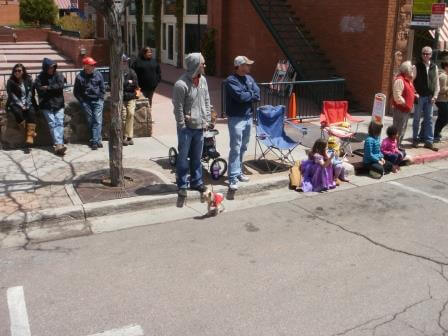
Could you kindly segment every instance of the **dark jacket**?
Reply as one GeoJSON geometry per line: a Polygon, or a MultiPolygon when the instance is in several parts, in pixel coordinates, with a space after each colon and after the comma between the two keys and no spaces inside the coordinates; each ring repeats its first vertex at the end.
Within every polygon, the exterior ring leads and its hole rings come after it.
{"type": "Polygon", "coordinates": [[[94,70],[93,74],[88,74],[83,70],[76,76],[73,93],[75,97],[80,101],[85,101],[104,100],[105,90],[104,80],[102,74],[98,70],[94,70]]]}
{"type": "Polygon", "coordinates": [[[437,78],[437,67],[431,60],[428,75],[426,71],[426,65],[420,60],[416,65],[417,75],[414,81],[414,86],[417,92],[421,96],[434,96],[435,92],[437,83],[436,84],[437,78]]]}
{"type": "Polygon", "coordinates": [[[132,64],[132,68],[136,72],[138,79],[138,83],[139,87],[143,90],[154,90],[157,86],[161,80],[161,71],[160,66],[154,57],[149,60],[145,59],[139,56],[136,61],[132,64]]]}
{"type": "Polygon", "coordinates": [[[260,90],[255,81],[250,75],[242,76],[236,74],[232,74],[225,80],[226,104],[226,115],[230,117],[235,116],[239,117],[250,116],[253,111],[253,103],[260,100],[260,90]]]}
{"type": "Polygon", "coordinates": [[[36,106],[33,93],[33,83],[31,77],[27,77],[23,82],[25,87],[25,91],[26,101],[24,105],[22,103],[22,91],[19,84],[12,78],[8,79],[6,87],[8,96],[6,104],[6,109],[18,109],[16,108],[27,110],[36,106]]]}
{"type": "Polygon", "coordinates": [[[57,65],[55,62],[48,58],[44,58],[42,65],[42,71],[37,77],[35,81],[34,86],[38,95],[39,107],[40,109],[45,110],[49,109],[58,110],[64,107],[64,99],[63,90],[65,82],[64,76],[60,73],[56,71],[50,76],[47,72],[51,65],[57,65]]]}
{"type": "Polygon", "coordinates": [[[138,81],[137,76],[134,70],[130,68],[127,68],[123,73],[123,100],[126,101],[132,100],[137,98],[136,94],[136,90],[138,87],[138,81]]]}

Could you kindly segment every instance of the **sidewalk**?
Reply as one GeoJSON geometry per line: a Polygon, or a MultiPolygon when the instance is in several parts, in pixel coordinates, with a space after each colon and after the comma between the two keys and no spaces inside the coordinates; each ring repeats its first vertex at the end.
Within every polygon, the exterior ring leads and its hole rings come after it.
{"type": "MultiPolygon", "coordinates": [[[[168,162],[168,149],[177,145],[176,127],[171,102],[171,85],[162,83],[154,96],[153,115],[154,122],[153,137],[135,139],[135,145],[123,148],[123,166],[127,169],[134,168],[152,178],[132,181],[137,188],[132,197],[120,190],[116,190],[116,195],[111,199],[104,198],[104,189],[98,181],[98,171],[108,170],[108,143],[104,141],[104,148],[93,152],[84,144],[69,144],[67,155],[63,158],[57,157],[46,148],[34,148],[29,156],[18,150],[0,152],[0,247],[21,245],[19,241],[11,243],[11,233],[25,230],[33,225],[45,228],[51,234],[57,235],[61,227],[72,227],[77,236],[87,229],[89,218],[141,210],[175,206],[177,198],[174,171],[168,162]],[[80,180],[96,184],[99,188],[91,187],[90,197],[78,193],[76,188],[80,180]]],[[[256,168],[253,164],[255,151],[255,138],[253,133],[246,158],[247,174],[252,178],[248,184],[243,183],[235,198],[248,194],[255,195],[263,191],[278,188],[286,188],[288,184],[288,171],[284,170],[273,174],[256,168]]],[[[414,157],[418,163],[424,163],[429,161],[448,157],[448,142],[438,145],[441,149],[438,153],[422,148],[408,148],[408,154],[414,157]]],[[[295,160],[306,159],[305,150],[310,147],[321,134],[318,120],[305,124],[310,129],[302,144],[294,150],[295,160]]],[[[227,125],[224,120],[219,120],[216,127],[220,133],[217,137],[217,150],[221,153],[221,157],[227,160],[229,139],[227,125]]],[[[208,184],[213,184],[215,191],[227,192],[227,182],[224,177],[218,181],[212,181],[206,172],[205,179],[208,184]]],[[[359,128],[360,139],[353,147],[361,147],[370,118],[366,116],[359,128]]],[[[191,192],[188,197],[189,201],[198,201],[199,193],[191,192]]],[[[371,183],[369,177],[359,176],[358,180],[366,179],[365,183],[371,183]]],[[[298,135],[294,131],[288,130],[293,138],[298,135]]],[[[391,123],[391,118],[386,118],[386,126],[391,123]]],[[[407,135],[412,134],[409,128],[407,135]]],[[[447,129],[444,135],[448,136],[447,129]]]]}

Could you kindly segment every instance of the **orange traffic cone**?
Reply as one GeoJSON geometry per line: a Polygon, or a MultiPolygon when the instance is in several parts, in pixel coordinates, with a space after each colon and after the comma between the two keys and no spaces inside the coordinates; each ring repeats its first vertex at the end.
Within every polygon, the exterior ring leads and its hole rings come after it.
{"type": "Polygon", "coordinates": [[[292,92],[290,96],[288,108],[288,118],[291,119],[296,119],[297,117],[297,116],[296,97],[295,92],[292,92]]]}

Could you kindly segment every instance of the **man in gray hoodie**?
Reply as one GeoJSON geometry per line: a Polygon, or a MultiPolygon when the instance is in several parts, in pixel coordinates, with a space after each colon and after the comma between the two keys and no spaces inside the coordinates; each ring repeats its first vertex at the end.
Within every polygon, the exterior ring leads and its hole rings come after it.
{"type": "Polygon", "coordinates": [[[190,173],[190,188],[200,192],[204,192],[206,188],[202,179],[202,169],[201,160],[204,140],[203,133],[207,128],[211,121],[210,99],[209,95],[207,82],[204,76],[205,62],[203,56],[199,53],[190,53],[185,59],[187,70],[178,80],[174,85],[172,102],[174,106],[174,112],[177,125],[178,143],[178,153],[176,171],[179,195],[183,197],[187,197],[188,177],[188,173],[190,173]]]}

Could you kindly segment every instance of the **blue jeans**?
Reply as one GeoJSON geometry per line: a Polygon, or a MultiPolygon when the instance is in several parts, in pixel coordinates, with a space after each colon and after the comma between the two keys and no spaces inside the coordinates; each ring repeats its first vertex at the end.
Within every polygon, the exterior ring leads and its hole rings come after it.
{"type": "Polygon", "coordinates": [[[190,187],[196,187],[203,184],[202,177],[202,166],[201,162],[204,139],[202,129],[192,129],[187,127],[177,128],[178,140],[178,154],[176,166],[177,184],[178,188],[188,188],[188,173],[190,173],[190,187]]]}
{"type": "Polygon", "coordinates": [[[252,116],[246,116],[244,117],[228,117],[228,124],[230,141],[229,164],[229,183],[233,183],[237,181],[238,176],[242,175],[242,164],[244,155],[247,149],[248,143],[249,143],[252,124],[252,116]]]}
{"type": "Polygon", "coordinates": [[[81,104],[82,107],[86,116],[88,125],[91,135],[90,144],[97,144],[101,143],[102,135],[102,120],[104,100],[94,100],[92,101],[83,101],[81,104]]]}
{"type": "Polygon", "coordinates": [[[423,115],[422,131],[420,134],[424,135],[423,136],[423,140],[427,143],[433,143],[433,119],[432,121],[433,113],[433,105],[431,101],[432,97],[430,96],[423,96],[418,99],[418,104],[414,110],[413,125],[413,140],[418,142],[419,135],[420,119],[423,115]]]}
{"type": "Polygon", "coordinates": [[[46,118],[53,141],[55,145],[61,145],[65,142],[63,141],[64,131],[64,108],[59,109],[52,109],[46,110],[48,109],[41,110],[46,118]]]}

